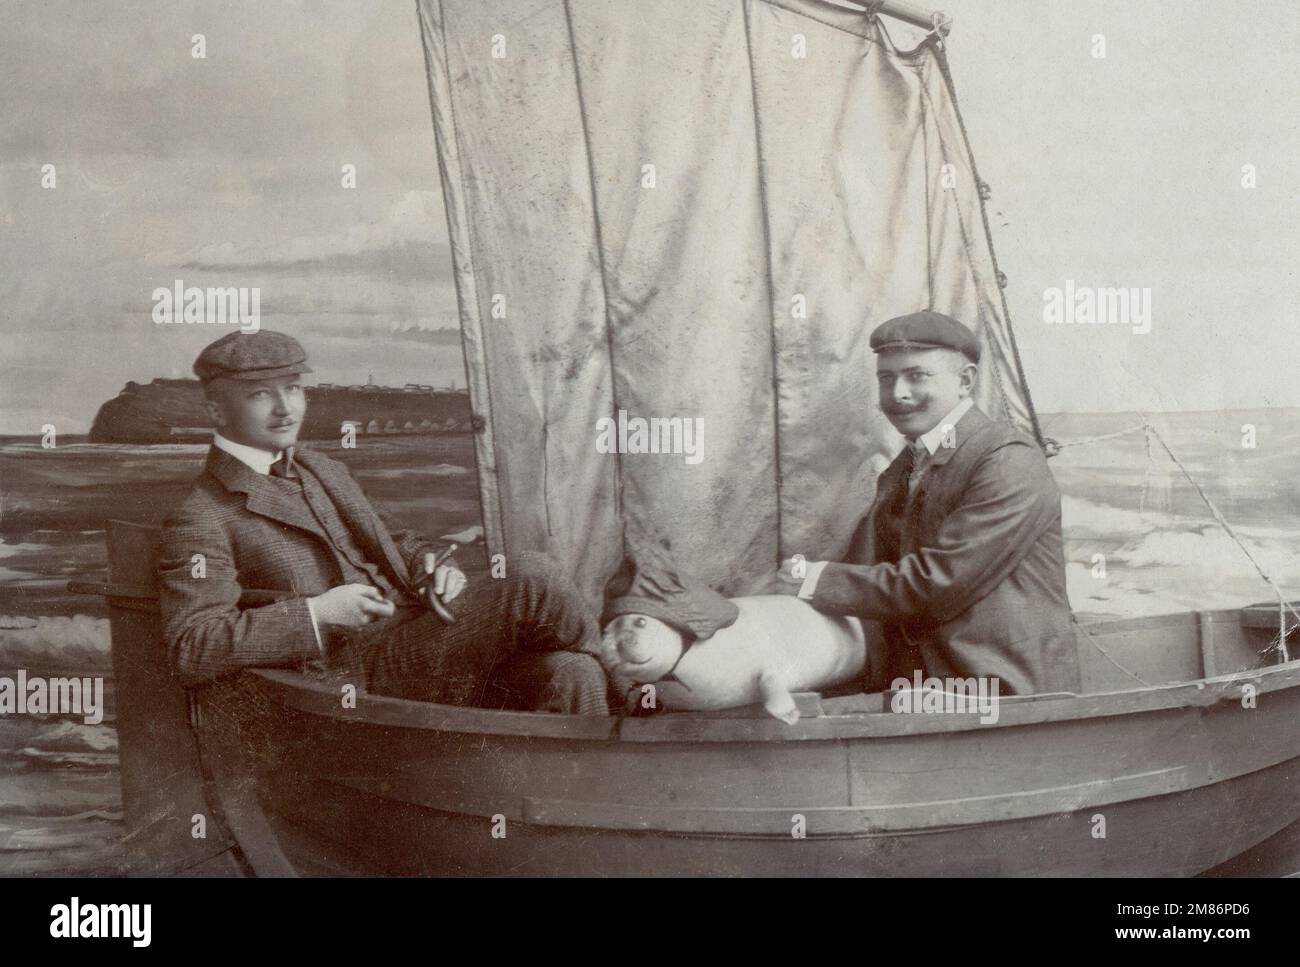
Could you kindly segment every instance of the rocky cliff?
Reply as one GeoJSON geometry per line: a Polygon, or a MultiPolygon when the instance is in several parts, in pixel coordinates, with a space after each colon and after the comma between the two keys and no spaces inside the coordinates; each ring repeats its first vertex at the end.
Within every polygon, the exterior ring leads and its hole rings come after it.
{"type": "MultiPolygon", "coordinates": [[[[301,439],[339,439],[344,422],[355,424],[357,436],[384,433],[455,433],[471,431],[471,413],[467,391],[435,389],[431,386],[410,384],[402,388],[363,385],[343,386],[324,384],[306,388],[307,408],[301,439]]],[[[213,428],[206,411],[199,382],[194,379],[156,379],[146,385],[131,380],[116,397],[101,404],[90,430],[90,442],[147,444],[207,441],[213,428]]]]}

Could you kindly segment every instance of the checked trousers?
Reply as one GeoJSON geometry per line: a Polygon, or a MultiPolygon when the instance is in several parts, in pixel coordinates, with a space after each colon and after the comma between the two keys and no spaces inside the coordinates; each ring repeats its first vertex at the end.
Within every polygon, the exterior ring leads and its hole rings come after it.
{"type": "Polygon", "coordinates": [[[339,648],[331,646],[328,664],[336,670],[361,671],[369,693],[451,705],[603,715],[609,714],[608,684],[602,668],[593,654],[598,643],[599,624],[573,585],[547,556],[527,551],[507,559],[505,578],[477,577],[447,607],[456,620],[448,625],[429,608],[400,608],[394,617],[348,632],[339,648]]]}

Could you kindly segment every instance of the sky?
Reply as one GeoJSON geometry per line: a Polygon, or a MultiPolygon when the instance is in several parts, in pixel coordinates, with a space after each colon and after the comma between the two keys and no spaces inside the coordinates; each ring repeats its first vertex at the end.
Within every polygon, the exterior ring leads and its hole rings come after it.
{"type": "MultiPolygon", "coordinates": [[[[151,292],[173,284],[261,287],[262,324],[305,339],[321,380],[465,383],[458,356],[420,333],[456,323],[456,306],[415,0],[169,0],[4,0],[0,62],[0,433],[36,433],[49,421],[65,432],[84,432],[97,406],[130,379],[188,375],[193,356],[215,335],[209,326],[154,326],[151,292]],[[341,187],[343,164],[356,165],[356,189],[341,187]],[[192,57],[194,34],[204,34],[206,58],[192,57]],[[45,164],[55,165],[55,188],[40,185],[45,164]]],[[[1300,6],[1289,0],[1259,0],[1244,18],[1235,2],[1164,0],[941,0],[956,22],[948,49],[978,165],[994,191],[989,210],[1015,329],[1038,410],[1171,410],[1300,405],[1295,348],[1300,213],[1300,75],[1293,68],[1300,45],[1300,6]],[[1150,288],[1152,331],[1044,324],[1043,292],[1070,279],[1078,285],[1150,288]],[[1255,166],[1257,187],[1242,188],[1242,167],[1255,166]],[[1105,36],[1106,58],[1092,56],[1097,34],[1105,36]]]]}

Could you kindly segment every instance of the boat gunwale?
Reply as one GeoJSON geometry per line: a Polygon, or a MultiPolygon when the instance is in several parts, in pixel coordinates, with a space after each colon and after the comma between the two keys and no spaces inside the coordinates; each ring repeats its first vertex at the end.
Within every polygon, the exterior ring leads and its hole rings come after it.
{"type": "MultiPolygon", "coordinates": [[[[335,682],[309,679],[298,672],[274,669],[249,670],[288,708],[314,716],[348,722],[428,731],[577,740],[616,740],[633,743],[809,741],[951,733],[1093,719],[1188,708],[1205,708],[1240,698],[1242,685],[1252,685],[1257,696],[1300,687],[1299,657],[1288,662],[1209,677],[1103,692],[1003,697],[998,703],[998,721],[983,724],[977,712],[933,714],[864,710],[803,717],[791,726],[770,717],[727,716],[725,712],[670,712],[649,716],[587,716],[449,706],[358,692],[356,708],[343,708],[335,682]]],[[[1195,622],[1198,614],[1227,617],[1239,614],[1242,608],[1210,612],[1190,612],[1095,623],[1092,628],[1109,634],[1182,621],[1195,622]]]]}

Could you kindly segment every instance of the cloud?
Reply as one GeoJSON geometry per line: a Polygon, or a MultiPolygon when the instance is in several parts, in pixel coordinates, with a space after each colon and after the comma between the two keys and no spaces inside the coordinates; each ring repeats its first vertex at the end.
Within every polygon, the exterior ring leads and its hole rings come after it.
{"type": "Polygon", "coordinates": [[[380,269],[396,271],[399,267],[409,269],[412,276],[451,278],[449,248],[445,238],[445,213],[439,192],[413,189],[405,193],[379,221],[355,223],[342,230],[315,235],[302,235],[261,243],[223,241],[204,245],[183,254],[159,254],[152,261],[189,270],[208,271],[231,271],[249,269],[280,271],[330,270],[368,273],[380,269]]]}

